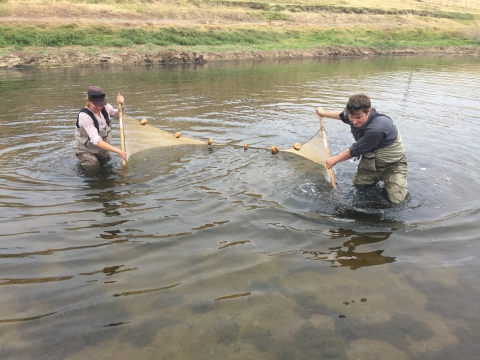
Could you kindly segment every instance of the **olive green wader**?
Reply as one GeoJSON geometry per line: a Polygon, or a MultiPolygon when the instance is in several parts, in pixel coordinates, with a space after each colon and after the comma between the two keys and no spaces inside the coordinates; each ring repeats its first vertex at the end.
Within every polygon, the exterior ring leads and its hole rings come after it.
{"type": "Polygon", "coordinates": [[[405,151],[400,133],[398,133],[397,139],[390,145],[372,152],[363,154],[353,181],[355,186],[363,187],[375,185],[378,181],[384,181],[388,199],[394,203],[399,203],[403,201],[407,194],[407,160],[405,156],[405,151]]]}

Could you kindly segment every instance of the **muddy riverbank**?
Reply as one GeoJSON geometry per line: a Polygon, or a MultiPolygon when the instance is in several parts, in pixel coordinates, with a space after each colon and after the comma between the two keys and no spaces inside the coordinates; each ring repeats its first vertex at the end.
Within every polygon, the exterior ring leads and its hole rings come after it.
{"type": "Polygon", "coordinates": [[[251,60],[274,59],[303,58],[363,57],[368,56],[393,55],[440,54],[475,55],[480,54],[480,48],[464,46],[421,48],[412,47],[389,50],[382,50],[369,47],[334,47],[330,46],[303,50],[259,51],[235,51],[213,52],[202,52],[175,50],[168,49],[163,47],[151,48],[147,51],[134,48],[114,49],[104,49],[96,53],[88,53],[77,49],[43,49],[39,51],[17,51],[0,56],[0,68],[51,67],[56,67],[82,65],[111,64],[151,64],[174,63],[200,63],[211,61],[251,60]]]}

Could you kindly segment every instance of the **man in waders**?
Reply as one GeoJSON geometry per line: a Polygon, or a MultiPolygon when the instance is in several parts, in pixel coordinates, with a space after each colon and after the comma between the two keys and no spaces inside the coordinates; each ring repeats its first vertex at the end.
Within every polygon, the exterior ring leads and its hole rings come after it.
{"type": "Polygon", "coordinates": [[[342,112],[325,112],[321,107],[316,110],[319,116],[340,120],[349,125],[356,142],[352,146],[341,153],[326,160],[327,168],[331,168],[340,162],[353,158],[361,158],[353,182],[356,187],[372,186],[381,181],[385,182],[385,187],[389,200],[395,203],[400,203],[405,199],[407,192],[407,161],[401,135],[393,123],[392,119],[385,115],[377,112],[371,105],[370,98],[363,94],[358,94],[350,97],[346,107],[342,112]]]}
{"type": "MultiPolygon", "coordinates": [[[[110,124],[111,118],[118,118],[118,111],[108,104],[105,98],[105,92],[98,86],[90,86],[87,92],[87,102],[85,108],[81,109],[77,117],[75,133],[75,153],[81,165],[90,168],[95,168],[99,166],[100,161],[108,159],[110,156],[109,152],[115,152],[126,160],[127,154],[120,149],[111,145],[111,141],[112,137],[110,124]]],[[[117,95],[117,103],[123,103],[124,99],[122,95],[117,95]]]]}

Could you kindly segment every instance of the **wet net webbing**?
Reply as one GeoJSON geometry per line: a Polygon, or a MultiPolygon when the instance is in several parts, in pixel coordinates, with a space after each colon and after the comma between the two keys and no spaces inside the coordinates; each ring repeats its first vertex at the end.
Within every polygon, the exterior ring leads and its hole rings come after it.
{"type": "MultiPolygon", "coordinates": [[[[199,145],[208,146],[207,142],[193,139],[182,136],[177,138],[172,134],[168,132],[149,125],[141,125],[138,120],[124,113],[123,118],[124,135],[125,147],[128,157],[140,151],[152,148],[180,145],[199,145]]],[[[301,145],[299,151],[293,148],[279,149],[279,152],[285,152],[294,154],[305,158],[326,167],[326,157],[327,159],[325,143],[320,129],[310,140],[301,145]]]]}
{"type": "Polygon", "coordinates": [[[138,120],[130,116],[123,114],[123,121],[125,144],[125,150],[127,153],[127,158],[137,152],[151,148],[169,146],[190,144],[195,145],[207,145],[207,142],[188,138],[182,136],[177,138],[172,134],[166,131],[157,128],[147,124],[142,126],[138,120]]]}

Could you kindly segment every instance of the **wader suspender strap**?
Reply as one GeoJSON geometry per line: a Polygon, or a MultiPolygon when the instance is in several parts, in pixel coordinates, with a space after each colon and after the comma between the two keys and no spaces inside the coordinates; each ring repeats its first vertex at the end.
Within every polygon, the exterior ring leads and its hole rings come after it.
{"type": "MultiPolygon", "coordinates": [[[[87,108],[82,108],[77,116],[76,127],[79,128],[79,124],[78,122],[80,113],[85,113],[89,115],[92,119],[95,127],[96,127],[97,131],[100,131],[98,121],[92,111],[87,108]]],[[[105,108],[102,108],[101,112],[106,122],[109,127],[110,122],[110,118],[108,113],[105,108]]]]}

